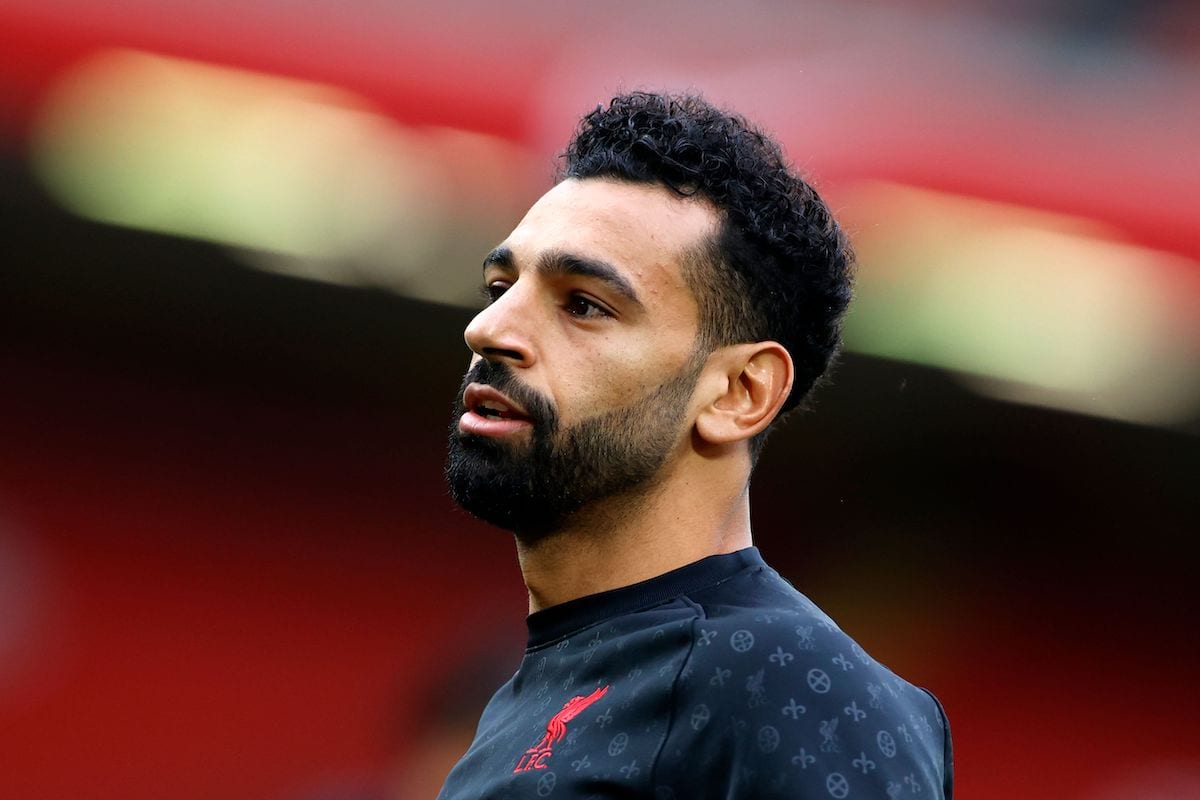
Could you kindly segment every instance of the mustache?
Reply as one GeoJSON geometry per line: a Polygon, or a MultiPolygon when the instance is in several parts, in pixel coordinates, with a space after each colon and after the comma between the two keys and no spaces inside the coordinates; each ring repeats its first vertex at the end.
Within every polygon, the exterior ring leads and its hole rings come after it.
{"type": "Polygon", "coordinates": [[[467,384],[474,383],[489,386],[505,394],[524,409],[535,428],[545,427],[549,431],[557,427],[557,413],[552,403],[540,393],[524,384],[512,368],[507,363],[490,361],[486,358],[479,361],[469,369],[464,377],[458,396],[457,404],[459,415],[466,411],[463,398],[467,384]]]}

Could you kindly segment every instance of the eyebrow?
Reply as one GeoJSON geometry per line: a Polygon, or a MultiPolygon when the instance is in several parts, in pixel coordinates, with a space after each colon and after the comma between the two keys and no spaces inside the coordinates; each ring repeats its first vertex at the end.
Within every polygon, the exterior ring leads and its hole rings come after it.
{"type": "MultiPolygon", "coordinates": [[[[632,284],[616,267],[602,260],[582,256],[558,249],[545,251],[538,259],[536,267],[539,272],[550,275],[575,275],[596,279],[627,300],[639,307],[643,305],[632,284]]],[[[501,246],[491,251],[483,260],[483,269],[493,266],[509,269],[515,268],[515,258],[510,248],[501,246]]]]}

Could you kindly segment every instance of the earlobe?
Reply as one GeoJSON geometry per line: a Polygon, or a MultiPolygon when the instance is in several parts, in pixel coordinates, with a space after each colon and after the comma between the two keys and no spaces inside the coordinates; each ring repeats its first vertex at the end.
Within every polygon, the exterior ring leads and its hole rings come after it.
{"type": "Polygon", "coordinates": [[[722,369],[724,390],[708,405],[701,410],[696,419],[696,431],[701,438],[712,444],[725,444],[749,439],[765,429],[778,414],[789,394],[793,380],[793,363],[785,348],[776,342],[758,342],[727,347],[720,352],[719,365],[722,369]]]}

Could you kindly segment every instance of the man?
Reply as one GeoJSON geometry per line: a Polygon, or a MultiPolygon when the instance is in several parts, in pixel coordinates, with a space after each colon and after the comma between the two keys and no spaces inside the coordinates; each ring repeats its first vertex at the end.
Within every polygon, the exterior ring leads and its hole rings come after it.
{"type": "Polygon", "coordinates": [[[907,798],[950,797],[952,773],[948,725],[935,698],[891,674],[768,566],[752,546],[748,496],[749,475],[770,425],[805,398],[837,350],[841,317],[849,300],[851,255],[844,236],[815,192],[789,170],[777,145],[743,121],[693,97],[632,93],[586,116],[566,153],[565,174],[483,263],[488,304],[464,332],[473,356],[451,428],[447,475],[454,499],[472,514],[513,532],[530,602],[528,649],[518,671],[484,710],[474,741],[445,782],[440,798],[907,798]]]}

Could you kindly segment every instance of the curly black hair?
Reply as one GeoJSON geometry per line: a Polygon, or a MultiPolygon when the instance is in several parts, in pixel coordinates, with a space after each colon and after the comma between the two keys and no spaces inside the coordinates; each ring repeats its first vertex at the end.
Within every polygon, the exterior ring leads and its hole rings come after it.
{"type": "MultiPolygon", "coordinates": [[[[785,346],[795,365],[794,385],[782,411],[787,412],[807,398],[836,355],[841,343],[841,321],[851,297],[853,254],[847,238],[818,194],[788,165],[778,144],[738,115],[725,112],[698,96],[633,92],[615,97],[607,108],[600,106],[585,116],[565,152],[562,178],[611,178],[641,183],[659,183],[684,196],[700,196],[712,202],[722,216],[718,234],[684,263],[684,277],[700,305],[702,343],[710,349],[734,343],[774,340],[785,346]]],[[[761,435],[750,447],[755,457],[762,444],[761,435]]]]}

